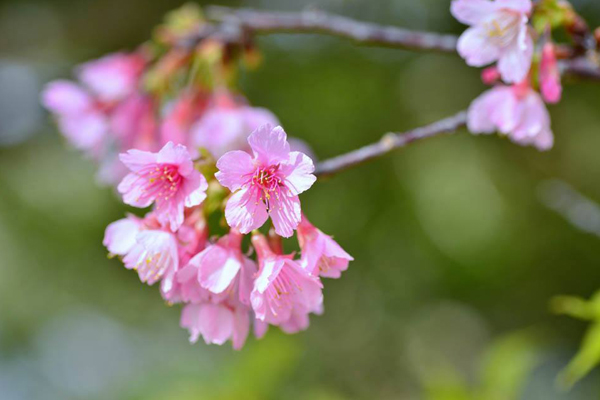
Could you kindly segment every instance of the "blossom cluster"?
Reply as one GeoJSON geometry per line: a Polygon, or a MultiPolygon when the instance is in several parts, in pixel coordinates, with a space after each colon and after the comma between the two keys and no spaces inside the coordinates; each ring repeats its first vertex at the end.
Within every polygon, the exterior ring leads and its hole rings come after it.
{"type": "Polygon", "coordinates": [[[482,77],[484,83],[495,85],[492,89],[484,93],[471,104],[468,111],[468,127],[471,132],[488,134],[497,131],[519,144],[536,146],[539,150],[548,150],[553,146],[554,138],[550,124],[550,117],[544,103],[557,103],[561,97],[561,85],[555,46],[547,35],[536,43],[536,33],[529,23],[533,8],[532,0],[453,0],[450,11],[458,21],[470,26],[459,38],[457,49],[469,66],[482,67],[495,62],[497,64],[483,70],[482,77]]]}
{"type": "Polygon", "coordinates": [[[292,146],[276,117],[268,110],[248,106],[241,97],[222,87],[212,89],[198,85],[181,89],[175,98],[167,101],[145,90],[143,81],[149,62],[138,52],[113,54],[77,67],[78,83],[62,80],[49,83],[42,95],[43,104],[52,112],[66,140],[100,163],[101,179],[115,185],[125,204],[139,208],[153,207],[144,217],[131,215],[108,225],[103,242],[111,255],[120,257],[126,268],[135,271],[143,283],[159,285],[161,295],[168,304],[182,303],[181,326],[189,331],[191,341],[196,342],[201,335],[207,343],[222,344],[230,339],[235,349],[242,348],[251,329],[260,338],[272,324],[289,334],[308,328],[310,313],[320,314],[323,310],[322,277],[338,278],[352,259],[333,239],[312,225],[301,211],[299,195],[310,188],[316,180],[310,150],[296,140],[292,146]],[[299,255],[283,253],[282,239],[295,234],[300,248],[299,255]],[[225,226],[211,227],[208,221],[216,214],[225,226]],[[272,228],[258,231],[270,219],[272,228]]]}
{"type": "Polygon", "coordinates": [[[237,350],[243,346],[252,326],[256,337],[262,337],[269,325],[276,325],[286,332],[295,333],[308,327],[310,314],[323,312],[322,277],[338,278],[352,259],[333,239],[312,225],[301,212],[298,195],[310,188],[315,181],[313,162],[306,154],[290,150],[286,134],[281,127],[273,127],[267,123],[250,134],[247,141],[250,151],[232,150],[220,157],[217,163],[218,172],[209,178],[212,185],[221,185],[230,190],[224,213],[230,231],[218,238],[210,238],[204,201],[207,197],[208,181],[194,166],[193,158],[186,146],[169,142],[157,153],[131,149],[119,157],[130,171],[118,186],[124,202],[137,207],[146,207],[153,204],[153,209],[143,218],[131,216],[110,224],[106,231],[104,243],[111,254],[121,256],[126,268],[136,270],[141,281],[151,285],[160,281],[160,293],[168,303],[183,303],[181,326],[189,330],[193,343],[201,336],[208,343],[222,344],[230,339],[237,350]],[[300,257],[283,253],[280,237],[291,237],[296,230],[301,253],[300,257]],[[250,233],[256,260],[251,259],[243,247],[243,236],[250,233]],[[258,231],[269,217],[274,229],[268,237],[258,231]]]}
{"type": "Polygon", "coordinates": [[[132,52],[114,53],[76,67],[76,81],[60,80],[49,83],[42,94],[42,103],[49,110],[66,140],[98,164],[100,181],[115,187],[125,204],[141,209],[149,209],[144,216],[131,214],[107,226],[103,243],[111,256],[119,257],[127,269],[135,271],[143,283],[157,286],[167,304],[182,304],[180,325],[189,331],[192,343],[202,337],[208,343],[222,344],[230,340],[236,350],[242,348],[251,330],[260,339],[271,324],[290,334],[308,328],[310,314],[323,312],[322,278],[339,278],[353,258],[330,237],[314,226],[302,212],[299,196],[316,182],[312,152],[302,140],[287,137],[276,116],[267,109],[252,106],[237,92],[233,72],[248,49],[231,48],[226,41],[206,37],[190,48],[177,45],[184,38],[202,31],[205,22],[199,9],[190,4],[167,15],[164,24],[158,27],[152,40],[132,52]],[[298,252],[284,253],[284,239],[296,235],[298,252]]]}

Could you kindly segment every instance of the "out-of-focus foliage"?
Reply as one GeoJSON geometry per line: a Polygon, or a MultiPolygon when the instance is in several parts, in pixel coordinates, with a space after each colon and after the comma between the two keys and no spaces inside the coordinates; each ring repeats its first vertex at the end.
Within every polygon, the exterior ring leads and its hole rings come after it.
{"type": "MultiPolygon", "coordinates": [[[[3,400],[104,399],[380,399],[426,399],[439,393],[437,398],[496,400],[495,387],[513,398],[532,400],[596,400],[600,389],[599,376],[594,370],[567,392],[557,389],[554,379],[575,352],[585,328],[580,322],[548,313],[548,299],[562,292],[586,298],[600,287],[600,255],[598,238],[580,231],[538,202],[537,187],[551,177],[563,179],[592,199],[600,199],[598,85],[576,81],[565,83],[563,102],[550,108],[556,140],[555,150],[545,153],[514,145],[495,136],[474,137],[464,131],[418,143],[388,157],[316,184],[302,199],[303,206],[324,232],[336,232],[336,238],[356,259],[341,281],[331,281],[326,289],[325,316],[312,318],[310,331],[291,337],[273,330],[261,341],[251,340],[244,350],[187,343],[187,332],[177,327],[180,309],[165,307],[155,289],[142,286],[135,274],[107,258],[101,242],[105,226],[126,212],[111,190],[95,185],[93,165],[67,148],[38,105],[38,92],[47,80],[69,76],[73,65],[125,47],[130,49],[148,39],[164,14],[185,1],[149,0],[72,0],[42,1],[0,1],[0,150],[0,396],[3,400]],[[535,338],[521,332],[533,327],[535,338]]],[[[289,133],[310,143],[321,159],[378,140],[384,132],[410,129],[464,109],[484,89],[477,72],[456,56],[359,47],[338,39],[312,35],[274,35],[257,41],[265,62],[256,71],[243,70],[239,77],[242,89],[253,104],[271,109],[289,133]]],[[[449,0],[329,0],[314,2],[293,0],[213,1],[218,4],[294,11],[310,5],[357,18],[416,29],[458,33],[464,28],[449,16],[449,0]]],[[[594,27],[600,23],[600,2],[579,0],[573,6],[594,27]]]]}
{"type": "Polygon", "coordinates": [[[433,400],[506,400],[519,399],[527,379],[540,360],[540,347],[538,341],[531,332],[519,332],[496,339],[485,351],[480,361],[479,373],[474,383],[469,383],[467,378],[449,364],[443,370],[430,371],[423,376],[423,383],[426,393],[426,398],[433,400]]]}
{"type": "Polygon", "coordinates": [[[584,336],[580,349],[560,376],[560,383],[566,387],[570,387],[589,373],[591,369],[600,364],[600,292],[596,292],[589,301],[583,299],[578,297],[566,296],[558,296],[553,299],[552,303],[552,307],[555,313],[568,315],[575,318],[590,321],[592,321],[584,336]]]}

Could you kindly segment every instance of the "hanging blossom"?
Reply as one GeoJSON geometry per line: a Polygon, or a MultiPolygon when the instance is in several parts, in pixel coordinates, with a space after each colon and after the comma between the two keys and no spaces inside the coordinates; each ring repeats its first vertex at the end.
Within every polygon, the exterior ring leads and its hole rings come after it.
{"type": "Polygon", "coordinates": [[[154,153],[133,149],[119,156],[121,160],[131,172],[122,180],[117,189],[123,196],[123,201],[132,206],[144,208],[154,203],[156,218],[164,226],[169,226],[172,231],[176,231],[182,223],[184,218],[184,208],[200,205],[206,197],[207,182],[200,172],[195,169],[190,155],[186,147],[168,142],[158,153],[154,153]]]}
{"type": "Polygon", "coordinates": [[[310,188],[317,178],[311,173],[315,170],[312,160],[302,152],[291,152],[285,131],[280,126],[273,128],[269,125],[263,125],[249,136],[248,140],[253,156],[243,151],[231,151],[222,156],[216,164],[219,171],[215,175],[219,182],[234,193],[226,204],[225,216],[229,225],[245,234],[263,225],[270,216],[277,234],[284,237],[290,237],[300,221],[301,215],[299,194],[310,188]]]}
{"type": "Polygon", "coordinates": [[[300,223],[297,229],[298,241],[302,252],[301,263],[304,269],[313,275],[330,278],[339,278],[342,272],[347,269],[349,262],[354,259],[345,251],[330,236],[325,234],[309,222],[307,218],[303,215],[300,223]]]}
{"type": "Polygon", "coordinates": [[[549,150],[553,145],[554,138],[550,125],[550,116],[540,95],[530,87],[526,80],[520,84],[511,86],[497,86],[486,92],[472,102],[469,108],[467,125],[470,131],[475,134],[482,133],[488,134],[497,131],[507,136],[513,141],[522,145],[533,145],[540,150],[549,150]]]}
{"type": "Polygon", "coordinates": [[[190,341],[195,343],[201,335],[207,343],[221,344],[231,339],[234,349],[240,349],[243,345],[249,332],[251,320],[251,311],[249,305],[249,298],[253,283],[253,279],[257,269],[254,262],[242,254],[241,245],[242,235],[233,229],[229,234],[222,237],[215,243],[208,246],[190,260],[188,264],[178,272],[177,279],[181,288],[182,300],[188,304],[183,307],[180,324],[190,332],[190,341]]]}
{"type": "Polygon", "coordinates": [[[253,245],[257,252],[259,264],[259,271],[250,297],[252,306],[258,320],[271,324],[285,326],[288,331],[294,331],[293,326],[302,329],[306,324],[298,323],[297,319],[306,320],[309,313],[321,313],[323,297],[322,292],[322,284],[318,277],[312,275],[290,256],[275,254],[269,246],[265,237],[260,234],[254,234],[252,238],[253,245]]]}
{"type": "Polygon", "coordinates": [[[461,22],[470,26],[461,36],[458,41],[457,50],[470,66],[481,67],[497,61],[498,68],[503,80],[509,83],[516,83],[521,81],[526,77],[531,65],[534,47],[532,38],[529,32],[527,23],[532,7],[532,0],[452,0],[451,11],[454,17],[461,22]]]}
{"type": "Polygon", "coordinates": [[[142,219],[132,216],[114,222],[107,227],[103,243],[108,249],[111,254],[123,257],[123,262],[126,268],[137,272],[141,281],[150,285],[152,285],[166,276],[165,285],[168,290],[173,282],[174,276],[179,266],[179,255],[176,234],[162,228],[152,213],[142,219]]]}

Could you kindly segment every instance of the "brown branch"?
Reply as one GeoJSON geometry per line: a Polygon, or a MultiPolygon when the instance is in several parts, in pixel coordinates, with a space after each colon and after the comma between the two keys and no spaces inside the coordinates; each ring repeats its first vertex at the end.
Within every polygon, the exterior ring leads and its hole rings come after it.
{"type": "MultiPolygon", "coordinates": [[[[193,46],[208,36],[235,43],[245,43],[254,35],[278,33],[313,33],[330,35],[353,40],[356,44],[408,49],[413,50],[433,51],[455,53],[458,37],[454,35],[409,30],[391,26],[386,26],[365,22],[312,9],[298,12],[276,12],[247,9],[236,9],[219,6],[208,6],[206,10],[207,17],[216,24],[207,26],[194,37],[188,39],[181,44],[187,47],[193,46]]],[[[567,75],[594,80],[600,80],[600,65],[592,58],[573,53],[572,58],[561,61],[561,70],[567,75]]]]}
{"type": "Polygon", "coordinates": [[[382,156],[415,141],[443,134],[452,133],[466,124],[467,116],[467,112],[463,111],[453,116],[438,121],[426,126],[418,128],[402,133],[389,133],[383,136],[381,140],[377,142],[352,151],[323,161],[317,164],[315,175],[322,176],[330,175],[368,161],[382,156]]]}
{"type": "Polygon", "coordinates": [[[445,52],[454,52],[456,48],[457,36],[407,30],[392,26],[383,26],[371,23],[357,21],[346,17],[330,14],[316,10],[307,10],[299,12],[266,12],[248,9],[235,9],[218,6],[211,6],[206,8],[206,13],[209,19],[220,23],[228,27],[230,32],[244,30],[256,34],[283,33],[318,33],[336,36],[349,39],[364,45],[384,46],[417,50],[429,50],[445,52]]]}
{"type": "Polygon", "coordinates": [[[580,56],[569,60],[561,60],[560,63],[561,73],[565,75],[592,80],[600,80],[600,66],[589,57],[580,56]]]}

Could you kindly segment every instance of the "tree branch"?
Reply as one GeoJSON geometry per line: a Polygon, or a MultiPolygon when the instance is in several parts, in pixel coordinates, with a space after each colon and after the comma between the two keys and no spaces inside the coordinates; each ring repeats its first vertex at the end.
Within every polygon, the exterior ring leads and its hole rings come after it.
{"type": "MultiPolygon", "coordinates": [[[[249,9],[236,9],[219,6],[208,6],[206,10],[207,17],[218,24],[206,27],[195,37],[190,38],[183,43],[184,46],[193,46],[206,37],[211,36],[234,43],[244,43],[253,35],[277,33],[315,33],[335,36],[352,40],[357,44],[375,46],[401,48],[405,49],[454,53],[458,39],[455,35],[408,30],[392,26],[384,26],[372,23],[363,22],[313,9],[297,12],[281,12],[261,11],[249,9]]],[[[589,57],[581,56],[572,56],[575,58],[561,60],[561,69],[564,74],[592,80],[600,80],[600,66],[589,57]]]]}
{"type": "Polygon", "coordinates": [[[218,6],[211,6],[206,9],[208,18],[226,25],[235,25],[254,34],[285,33],[318,33],[331,35],[349,39],[361,44],[370,45],[396,47],[417,50],[431,50],[445,52],[454,52],[456,48],[457,37],[453,35],[447,35],[409,30],[391,26],[382,26],[371,23],[357,21],[346,17],[329,14],[318,10],[307,10],[299,12],[266,12],[247,9],[235,9],[218,6]]]}
{"type": "Polygon", "coordinates": [[[466,124],[467,116],[467,112],[463,111],[453,116],[440,120],[429,125],[411,130],[404,133],[388,133],[383,136],[381,140],[377,142],[338,156],[325,160],[317,164],[315,174],[318,176],[327,176],[368,161],[386,154],[405,146],[410,143],[419,140],[443,134],[452,133],[466,124]]]}

